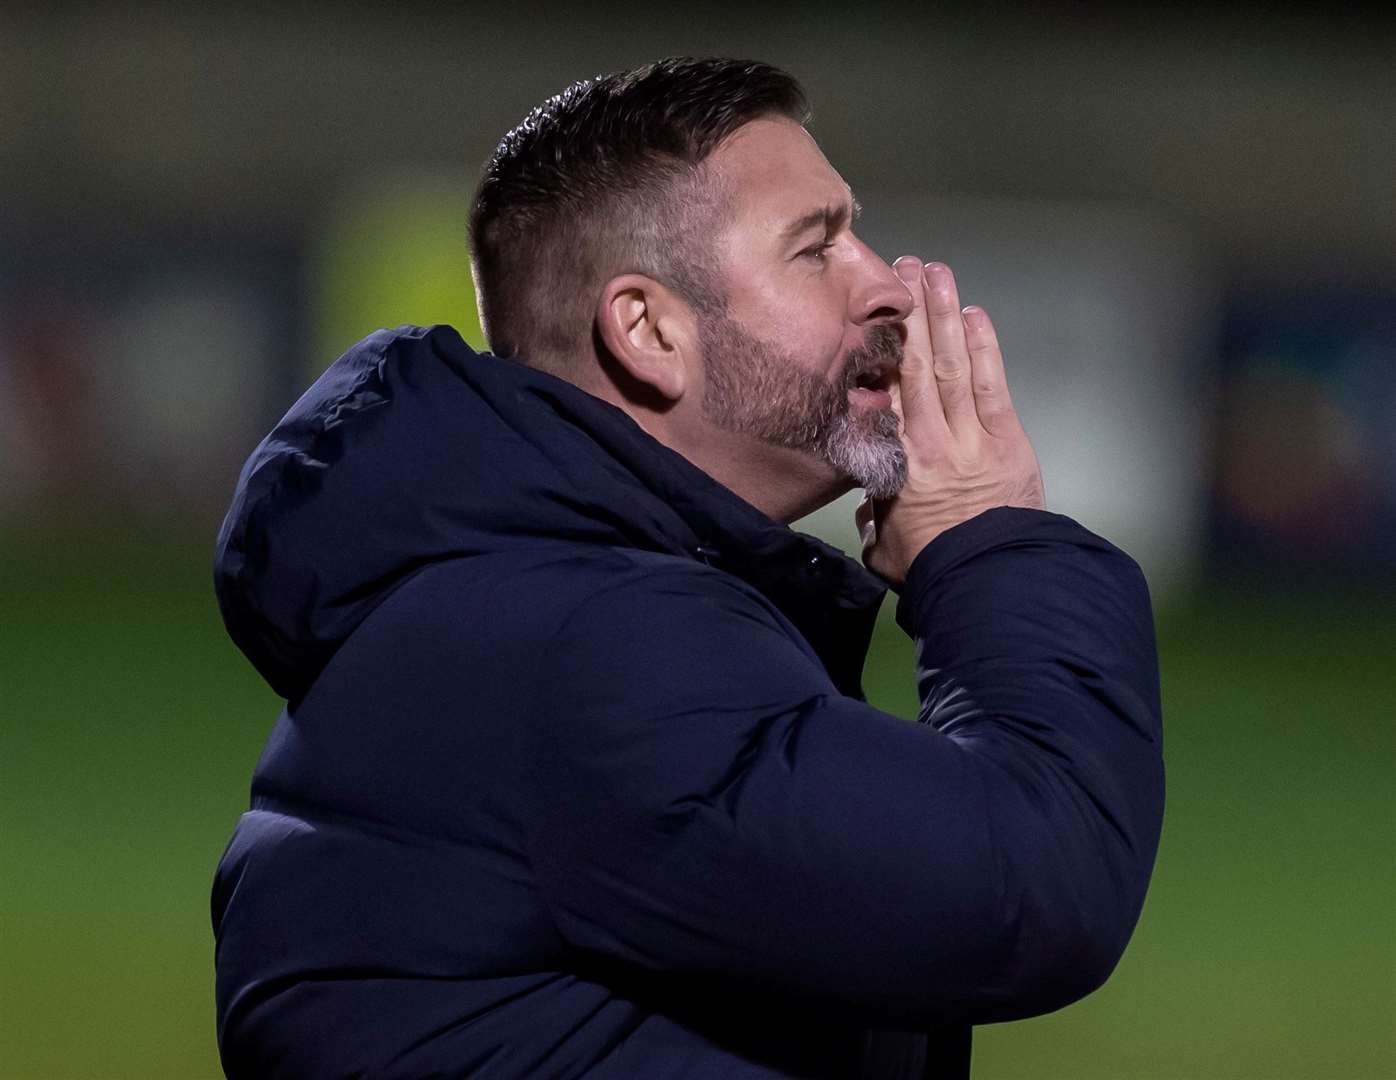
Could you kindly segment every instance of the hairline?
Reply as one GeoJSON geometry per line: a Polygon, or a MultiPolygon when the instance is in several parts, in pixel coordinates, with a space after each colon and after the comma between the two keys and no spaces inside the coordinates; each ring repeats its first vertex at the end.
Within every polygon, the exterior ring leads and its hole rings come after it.
{"type": "MultiPolygon", "coordinates": [[[[590,249],[613,262],[616,255],[630,255],[631,264],[600,267],[585,287],[594,301],[605,282],[626,273],[648,277],[680,295],[702,317],[719,317],[728,311],[728,293],[718,256],[719,236],[732,223],[736,193],[731,181],[712,165],[718,152],[749,125],[760,120],[779,120],[805,127],[799,118],[774,108],[753,115],[711,145],[702,158],[693,163],[671,155],[656,155],[657,175],[645,178],[579,215],[566,206],[554,206],[523,224],[508,220],[491,222],[489,244],[499,244],[497,230],[515,231],[515,239],[548,232],[573,235],[593,229],[598,233],[590,249]],[[623,213],[631,224],[638,217],[654,216],[661,243],[628,245],[615,237],[617,220],[623,213]],[[695,213],[708,219],[700,223],[684,219],[695,213]],[[635,207],[617,213],[617,204],[635,207]],[[648,257],[654,260],[648,265],[639,264],[648,257]]],[[[577,368],[587,357],[555,355],[545,346],[526,357],[513,357],[534,366],[572,377],[582,374],[577,368]]],[[[558,241],[541,246],[546,266],[534,267],[550,277],[564,276],[576,255],[558,241]]],[[[478,282],[479,237],[472,234],[470,253],[473,277],[478,282]]],[[[481,321],[492,346],[496,344],[488,326],[481,297],[481,321]]],[[[573,344],[585,348],[586,334],[573,344]]],[[[513,355],[507,347],[500,355],[513,355]]]]}

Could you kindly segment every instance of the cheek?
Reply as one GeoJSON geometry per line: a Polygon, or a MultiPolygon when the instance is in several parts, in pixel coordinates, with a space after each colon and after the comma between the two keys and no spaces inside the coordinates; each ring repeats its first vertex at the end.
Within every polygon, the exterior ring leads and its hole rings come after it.
{"type": "Polygon", "coordinates": [[[845,331],[844,306],[832,289],[820,282],[801,282],[797,286],[782,290],[767,286],[750,298],[759,302],[747,317],[747,326],[761,327],[761,335],[801,361],[801,365],[816,371],[830,366],[840,354],[845,331]]]}
{"type": "Polygon", "coordinates": [[[793,314],[788,323],[786,345],[788,351],[799,359],[803,367],[811,371],[826,374],[842,368],[845,321],[826,306],[821,308],[811,308],[798,315],[793,314]]]}

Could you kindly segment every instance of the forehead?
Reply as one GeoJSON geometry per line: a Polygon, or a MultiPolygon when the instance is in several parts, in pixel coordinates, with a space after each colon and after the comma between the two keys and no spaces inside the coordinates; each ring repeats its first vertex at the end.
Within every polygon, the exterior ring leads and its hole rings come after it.
{"type": "Polygon", "coordinates": [[[713,152],[707,163],[730,199],[733,223],[743,230],[752,230],[777,236],[797,217],[815,207],[847,205],[852,195],[846,183],[824,156],[812,136],[794,121],[772,118],[752,121],[738,129],[713,152]]]}

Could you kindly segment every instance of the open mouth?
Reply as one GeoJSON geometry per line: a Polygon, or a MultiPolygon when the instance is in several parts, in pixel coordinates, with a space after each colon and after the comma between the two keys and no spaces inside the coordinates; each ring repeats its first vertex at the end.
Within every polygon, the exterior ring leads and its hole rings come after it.
{"type": "Polygon", "coordinates": [[[895,378],[896,365],[891,362],[873,366],[857,373],[848,388],[849,400],[856,405],[870,408],[883,409],[892,406],[890,391],[895,378]]]}
{"type": "Polygon", "coordinates": [[[895,366],[890,364],[882,364],[870,368],[858,373],[854,378],[853,387],[858,389],[886,391],[890,389],[895,366]]]}

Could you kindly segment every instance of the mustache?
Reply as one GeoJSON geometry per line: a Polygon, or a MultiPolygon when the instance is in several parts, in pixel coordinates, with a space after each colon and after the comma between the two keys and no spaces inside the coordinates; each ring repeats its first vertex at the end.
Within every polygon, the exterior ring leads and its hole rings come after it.
{"type": "Polygon", "coordinates": [[[863,344],[850,350],[845,359],[842,381],[845,390],[853,388],[859,377],[878,368],[898,368],[903,360],[904,350],[902,328],[899,324],[883,323],[870,329],[865,336],[863,344]]]}

